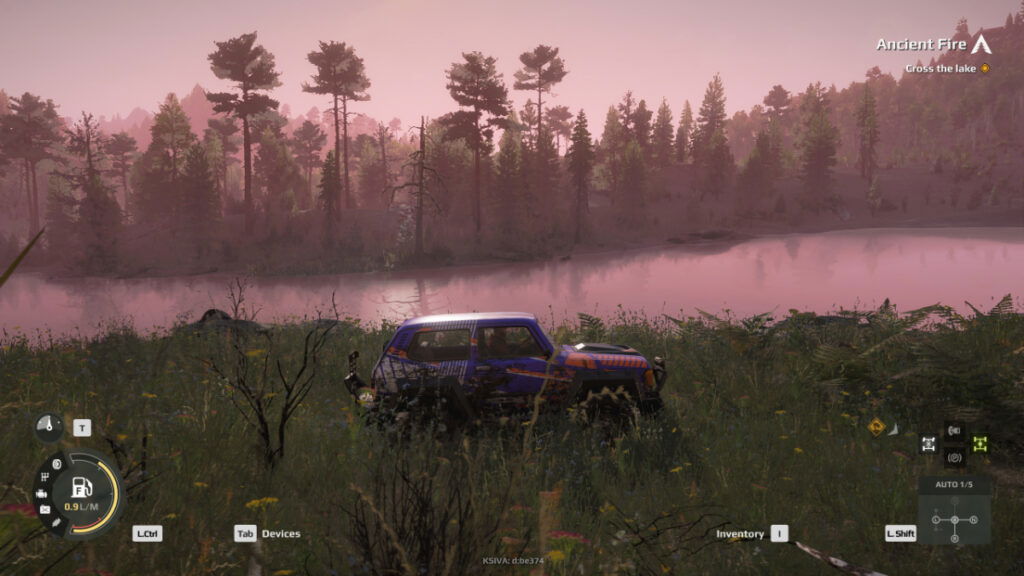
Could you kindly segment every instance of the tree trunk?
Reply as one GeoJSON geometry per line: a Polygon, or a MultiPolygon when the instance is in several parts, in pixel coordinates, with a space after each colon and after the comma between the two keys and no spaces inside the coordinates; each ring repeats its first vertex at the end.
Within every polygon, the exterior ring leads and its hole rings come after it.
{"type": "MultiPolygon", "coordinates": [[[[333,99],[334,129],[335,141],[335,162],[340,161],[341,155],[340,120],[338,104],[338,96],[334,94],[333,99]]],[[[340,198],[330,198],[328,204],[328,218],[332,220],[337,220],[337,207],[340,203],[340,198]]],[[[342,182],[338,181],[338,187],[340,189],[342,182]]]]}
{"type": "Polygon", "coordinates": [[[312,208],[314,205],[312,189],[312,184],[311,180],[312,176],[312,171],[313,163],[311,157],[306,166],[307,186],[307,193],[306,202],[308,203],[308,207],[312,208]]]}
{"type": "Polygon", "coordinates": [[[252,181],[252,177],[251,170],[252,166],[250,133],[249,120],[247,115],[242,117],[243,133],[243,153],[244,175],[244,195],[243,200],[244,204],[245,234],[251,234],[253,229],[252,214],[252,195],[251,191],[252,181]]]}
{"type": "Polygon", "coordinates": [[[577,202],[576,219],[574,237],[574,244],[579,244],[581,241],[585,204],[585,185],[582,180],[577,183],[577,202]]]}
{"type": "Polygon", "coordinates": [[[30,227],[29,232],[29,237],[33,237],[38,232],[34,224],[36,222],[35,207],[33,202],[33,198],[31,186],[30,171],[30,161],[26,158],[24,161],[23,172],[23,181],[26,197],[26,205],[28,209],[28,219],[30,227]]]}
{"type": "Polygon", "coordinates": [[[34,237],[36,233],[40,230],[40,211],[38,189],[35,163],[30,163],[30,168],[29,175],[31,182],[31,221],[30,234],[34,237]]]}
{"type": "Polygon", "coordinates": [[[343,134],[344,177],[344,183],[345,205],[346,209],[350,210],[354,208],[353,200],[351,195],[350,186],[349,157],[348,119],[347,112],[347,98],[342,97],[343,134]]]}
{"type": "MultiPolygon", "coordinates": [[[[386,146],[385,133],[382,129],[379,135],[379,140],[381,159],[381,164],[383,184],[382,194],[386,194],[387,190],[390,188],[389,184],[389,174],[386,151],[386,146]]],[[[391,203],[387,195],[383,199],[385,205],[385,209],[390,211],[391,203]]]]}
{"type": "Polygon", "coordinates": [[[537,120],[537,144],[538,149],[541,136],[542,118],[542,99],[541,76],[542,68],[538,66],[538,83],[537,120]]]}
{"type": "Polygon", "coordinates": [[[474,148],[474,209],[475,231],[475,240],[479,243],[481,236],[482,225],[481,206],[481,190],[480,157],[482,142],[482,138],[479,127],[479,122],[477,119],[476,130],[476,140],[474,148]]]}
{"type": "Polygon", "coordinates": [[[423,254],[424,243],[423,216],[424,176],[425,148],[424,130],[425,120],[421,115],[421,124],[419,132],[419,156],[417,164],[418,190],[416,203],[415,224],[415,255],[418,260],[423,254]]]}
{"type": "Polygon", "coordinates": [[[128,190],[127,177],[127,169],[125,161],[121,163],[121,175],[123,194],[123,207],[126,213],[128,210],[129,194],[128,190]]]}

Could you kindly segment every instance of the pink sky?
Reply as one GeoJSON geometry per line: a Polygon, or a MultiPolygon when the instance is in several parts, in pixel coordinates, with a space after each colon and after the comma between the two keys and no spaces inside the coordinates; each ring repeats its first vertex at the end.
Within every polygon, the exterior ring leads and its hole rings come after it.
{"type": "MultiPolygon", "coordinates": [[[[55,100],[67,117],[84,109],[100,116],[125,115],[137,106],[152,110],[170,90],[184,95],[197,82],[211,90],[223,87],[210,71],[206,57],[216,41],[256,29],[261,43],[276,55],[283,85],[272,94],[296,114],[326,103],[300,89],[313,70],[304,57],[321,40],[348,41],[366,61],[373,101],[357,104],[356,110],[383,120],[399,117],[407,127],[422,114],[435,118],[455,107],[444,87],[444,70],[464,51],[478,50],[495,57],[510,86],[520,53],[541,43],[560,46],[569,74],[549,101],[585,109],[599,129],[606,109],[629,89],[654,107],[666,96],[676,115],[687,98],[697,107],[710,76],[720,71],[726,86],[729,112],[758,103],[774,83],[798,92],[813,80],[845,87],[874,65],[895,73],[919,58],[927,61],[933,53],[888,54],[874,50],[878,39],[924,39],[951,36],[958,17],[968,17],[970,28],[1002,26],[1007,13],[1017,10],[1018,0],[922,0],[838,2],[783,0],[772,2],[608,0],[491,2],[486,0],[226,1],[44,1],[0,0],[0,54],[4,55],[0,84],[10,95],[30,91],[55,100]]],[[[518,107],[528,98],[524,92],[512,92],[518,107]]]]}

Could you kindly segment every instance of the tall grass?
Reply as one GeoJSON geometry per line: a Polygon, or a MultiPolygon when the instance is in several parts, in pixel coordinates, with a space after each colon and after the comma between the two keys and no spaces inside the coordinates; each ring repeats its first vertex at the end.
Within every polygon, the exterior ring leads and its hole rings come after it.
{"type": "MultiPolygon", "coordinates": [[[[614,317],[547,327],[564,343],[601,337],[668,359],[665,411],[614,438],[558,419],[540,419],[529,436],[520,427],[488,429],[466,436],[384,433],[364,425],[342,384],[348,350],[361,349],[360,370],[366,375],[394,327],[346,324],[326,343],[310,393],[289,424],[289,452],[269,471],[258,435],[232,404],[232,387],[207,366],[230,349],[231,339],[221,333],[178,329],[162,336],[140,337],[128,328],[113,328],[98,338],[50,340],[8,335],[0,347],[0,574],[71,573],[83,567],[119,574],[238,574],[257,564],[268,574],[696,574],[833,573],[832,569],[790,546],[759,542],[728,542],[714,538],[714,529],[765,529],[776,522],[790,524],[792,538],[864,567],[890,574],[1005,574],[1023,571],[1024,519],[1021,436],[1024,417],[1024,319],[1007,299],[994,310],[963,316],[941,306],[900,314],[893,307],[826,318],[797,312],[776,321],[763,316],[739,320],[707,314],[677,320],[622,311],[614,317]],[[114,454],[131,490],[120,524],[99,540],[77,545],[44,537],[24,508],[35,469],[51,449],[31,439],[35,414],[49,409],[94,421],[94,437],[64,441],[114,454]],[[953,415],[994,434],[993,455],[970,460],[971,471],[995,477],[993,546],[959,548],[885,544],[884,524],[915,522],[917,476],[944,473],[937,459],[916,455],[916,433],[935,430],[953,415]],[[255,522],[261,528],[302,531],[298,540],[263,540],[258,547],[231,542],[232,525],[255,522]],[[132,524],[164,524],[163,545],[133,545],[129,531],[132,524]],[[902,433],[874,438],[865,426],[875,415],[902,433]],[[544,558],[544,566],[490,564],[485,558],[544,558]]],[[[300,363],[309,326],[295,325],[273,329],[274,346],[261,351],[287,370],[300,363]]]]}

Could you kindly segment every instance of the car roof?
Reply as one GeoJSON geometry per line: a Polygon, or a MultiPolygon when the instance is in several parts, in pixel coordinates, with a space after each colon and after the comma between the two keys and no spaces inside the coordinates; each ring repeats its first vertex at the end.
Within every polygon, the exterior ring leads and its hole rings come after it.
{"type": "Polygon", "coordinates": [[[412,318],[405,321],[401,326],[402,328],[455,323],[466,323],[484,321],[494,321],[515,320],[536,322],[536,318],[533,314],[521,312],[476,312],[472,313],[465,313],[430,315],[412,318]]]}

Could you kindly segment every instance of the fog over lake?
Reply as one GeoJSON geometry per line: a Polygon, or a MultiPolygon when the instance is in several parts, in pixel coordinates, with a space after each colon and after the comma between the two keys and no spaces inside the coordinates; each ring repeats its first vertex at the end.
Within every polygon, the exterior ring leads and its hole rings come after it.
{"type": "MultiPolygon", "coordinates": [[[[765,237],[731,245],[675,246],[579,255],[567,260],[470,266],[399,272],[248,279],[247,302],[259,308],[259,321],[285,321],[290,317],[329,314],[332,292],[341,313],[370,321],[445,312],[501,310],[528,311],[545,319],[573,317],[579,312],[608,315],[621,308],[654,314],[693,315],[699,309],[716,313],[728,309],[740,317],[770,311],[781,317],[793,308],[824,313],[841,308],[875,308],[887,297],[903,311],[939,302],[967,312],[966,300],[986,311],[1007,292],[1024,297],[1024,228],[950,228],[863,230],[765,237]]],[[[58,334],[96,334],[104,323],[127,320],[143,332],[169,325],[185,315],[194,320],[208,308],[230,309],[228,294],[234,275],[131,279],[83,278],[61,279],[26,273],[15,275],[0,292],[0,330],[33,334],[42,329],[58,334]]]]}

